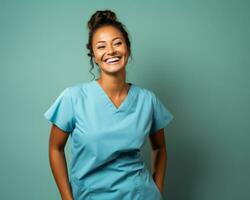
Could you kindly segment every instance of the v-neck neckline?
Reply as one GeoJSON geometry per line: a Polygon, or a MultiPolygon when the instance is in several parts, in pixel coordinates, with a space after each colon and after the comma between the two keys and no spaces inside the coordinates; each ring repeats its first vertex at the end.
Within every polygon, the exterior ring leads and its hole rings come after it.
{"type": "Polygon", "coordinates": [[[121,104],[117,108],[116,106],[111,99],[107,94],[102,87],[96,80],[96,79],[92,81],[97,87],[97,88],[101,95],[103,97],[114,112],[119,112],[123,110],[126,110],[126,107],[132,99],[134,87],[134,84],[133,83],[129,83],[130,85],[127,95],[123,100],[121,104]]]}

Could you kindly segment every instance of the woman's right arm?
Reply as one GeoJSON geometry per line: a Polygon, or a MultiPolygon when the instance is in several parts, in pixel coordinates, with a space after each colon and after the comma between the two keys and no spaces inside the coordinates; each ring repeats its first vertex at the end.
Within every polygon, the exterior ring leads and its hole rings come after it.
{"type": "Polygon", "coordinates": [[[52,124],[51,129],[49,141],[49,156],[50,166],[55,180],[61,196],[62,200],[73,200],[72,192],[70,184],[68,175],[66,157],[65,158],[64,148],[66,144],[69,134],[64,132],[56,126],[57,125],[52,124]]]}

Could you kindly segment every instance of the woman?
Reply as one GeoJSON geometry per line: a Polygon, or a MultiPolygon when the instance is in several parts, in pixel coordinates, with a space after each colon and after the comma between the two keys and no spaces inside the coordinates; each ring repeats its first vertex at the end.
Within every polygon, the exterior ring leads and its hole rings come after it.
{"type": "Polygon", "coordinates": [[[131,53],[129,37],[124,25],[117,20],[115,12],[108,10],[94,12],[88,23],[89,31],[89,41],[87,45],[92,66],[94,61],[100,69],[100,78],[65,88],[44,115],[52,124],[49,143],[49,155],[51,168],[57,185],[63,200],[158,200],[162,199],[167,154],[164,136],[164,127],[173,119],[173,115],[169,112],[156,95],[151,91],[131,83],[126,83],[126,64],[131,53]],[[154,154],[154,171],[152,177],[143,160],[140,151],[145,141],[146,136],[149,136],[154,154]],[[72,142],[71,146],[72,158],[70,168],[70,179],[68,175],[64,149],[69,134],[72,142]]]}

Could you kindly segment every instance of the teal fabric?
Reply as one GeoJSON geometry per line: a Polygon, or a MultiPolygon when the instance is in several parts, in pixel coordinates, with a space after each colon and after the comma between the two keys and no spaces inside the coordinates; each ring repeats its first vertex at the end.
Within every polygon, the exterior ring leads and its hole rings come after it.
{"type": "Polygon", "coordinates": [[[133,200],[161,200],[162,196],[155,183],[150,172],[144,162],[141,153],[141,149],[148,134],[153,134],[158,130],[167,126],[174,117],[155,94],[154,92],[131,83],[128,94],[120,106],[117,108],[97,81],[93,80],[68,87],[63,90],[50,107],[44,114],[47,119],[71,136],[71,148],[72,158],[70,166],[70,182],[75,200],[133,200]]]}

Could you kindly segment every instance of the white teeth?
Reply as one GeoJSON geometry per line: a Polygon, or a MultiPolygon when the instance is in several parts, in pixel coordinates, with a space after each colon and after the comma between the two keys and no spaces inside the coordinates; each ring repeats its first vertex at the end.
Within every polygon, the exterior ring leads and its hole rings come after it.
{"type": "Polygon", "coordinates": [[[111,58],[106,61],[107,63],[116,62],[114,61],[118,61],[121,60],[117,57],[113,57],[115,58],[111,58]]]}

